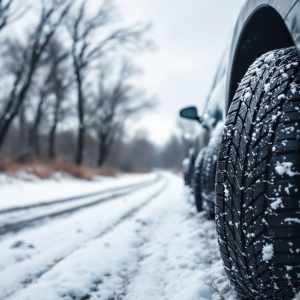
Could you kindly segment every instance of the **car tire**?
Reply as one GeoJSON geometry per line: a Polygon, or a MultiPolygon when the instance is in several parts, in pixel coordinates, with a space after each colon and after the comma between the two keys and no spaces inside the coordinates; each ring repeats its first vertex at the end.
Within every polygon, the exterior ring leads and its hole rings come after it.
{"type": "Polygon", "coordinates": [[[294,46],[269,52],[263,55],[252,64],[241,81],[229,109],[220,145],[216,179],[216,220],[219,246],[225,270],[231,283],[243,299],[266,299],[279,300],[293,299],[300,286],[300,211],[299,207],[300,189],[300,90],[299,54],[294,46]]]}
{"type": "Polygon", "coordinates": [[[201,180],[200,182],[201,176],[202,168],[204,160],[206,150],[206,146],[199,151],[199,152],[196,159],[194,169],[194,194],[196,207],[198,212],[202,211],[203,209],[202,205],[201,186],[201,180]]]}
{"type": "Polygon", "coordinates": [[[189,159],[188,177],[188,183],[191,189],[192,194],[193,193],[194,181],[194,172],[195,156],[195,152],[194,148],[190,148],[189,151],[188,155],[189,159]]]}
{"type": "Polygon", "coordinates": [[[219,148],[220,142],[220,134],[216,135],[218,136],[212,137],[206,149],[204,157],[204,161],[202,165],[201,178],[201,191],[202,205],[203,209],[207,211],[211,217],[214,217],[215,211],[215,181],[217,162],[219,148]]]}

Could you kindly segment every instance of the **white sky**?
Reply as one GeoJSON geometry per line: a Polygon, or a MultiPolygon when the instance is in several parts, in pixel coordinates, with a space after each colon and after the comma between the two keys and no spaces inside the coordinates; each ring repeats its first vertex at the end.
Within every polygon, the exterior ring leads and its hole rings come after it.
{"type": "Polygon", "coordinates": [[[179,110],[183,107],[190,105],[196,105],[200,110],[207,96],[219,61],[226,46],[229,42],[230,34],[234,27],[239,12],[244,0],[122,0],[116,0],[116,4],[125,23],[134,23],[138,21],[153,23],[153,27],[150,34],[156,45],[157,50],[153,52],[148,52],[138,56],[135,60],[144,71],[143,75],[139,80],[140,85],[144,87],[148,93],[156,95],[161,103],[155,111],[144,113],[139,120],[132,125],[133,130],[144,129],[149,132],[150,139],[159,145],[166,142],[172,133],[176,131],[176,122],[179,110]]]}

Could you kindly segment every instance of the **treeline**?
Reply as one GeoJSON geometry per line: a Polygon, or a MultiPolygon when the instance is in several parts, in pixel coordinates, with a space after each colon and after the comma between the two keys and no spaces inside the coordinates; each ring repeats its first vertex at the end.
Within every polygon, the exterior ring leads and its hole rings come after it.
{"type": "Polygon", "coordinates": [[[149,28],[149,24],[139,24],[126,27],[118,27],[116,21],[118,19],[116,9],[112,0],[104,0],[96,11],[89,8],[87,0],[51,0],[35,2],[28,6],[19,0],[1,0],[0,5],[0,38],[1,42],[0,61],[0,152],[2,156],[15,158],[20,162],[36,159],[50,161],[59,156],[78,165],[83,163],[95,166],[110,165],[124,170],[147,169],[154,166],[177,167],[185,153],[185,147],[181,139],[173,137],[169,143],[177,143],[169,154],[164,156],[164,151],[168,152],[168,144],[164,150],[157,150],[144,136],[137,136],[127,143],[123,139],[126,121],[142,112],[155,106],[156,100],[148,96],[133,83],[134,78],[140,72],[129,59],[128,53],[134,51],[142,51],[151,47],[151,42],[145,37],[149,28]],[[20,24],[21,32],[13,36],[9,29],[12,24],[20,24]]]}
{"type": "MultiPolygon", "coordinates": [[[[169,140],[164,146],[158,147],[151,142],[143,133],[138,133],[132,139],[116,139],[112,145],[103,165],[119,169],[126,172],[139,171],[147,171],[156,168],[163,168],[172,169],[181,168],[182,159],[186,156],[188,147],[187,141],[175,135],[171,136],[169,140]]],[[[56,152],[59,153],[58,158],[63,157],[66,163],[72,163],[73,159],[76,154],[76,144],[77,140],[76,133],[72,130],[68,131],[59,131],[56,135],[56,152]]],[[[96,166],[96,162],[98,158],[98,141],[91,136],[87,135],[85,142],[85,159],[84,163],[91,166],[96,166]]],[[[12,157],[16,157],[19,150],[17,141],[20,133],[17,131],[11,131],[4,148],[5,152],[10,153],[12,157]]],[[[47,135],[39,134],[39,160],[47,162],[47,139],[47,135]]]]}

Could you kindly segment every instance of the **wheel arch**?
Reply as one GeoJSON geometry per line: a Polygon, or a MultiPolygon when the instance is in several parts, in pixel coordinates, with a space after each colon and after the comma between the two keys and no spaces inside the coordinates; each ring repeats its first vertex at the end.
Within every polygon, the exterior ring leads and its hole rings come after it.
{"type": "Polygon", "coordinates": [[[280,1],[273,1],[269,0],[255,1],[250,0],[246,2],[242,9],[235,27],[231,43],[228,66],[228,70],[226,88],[225,117],[229,108],[231,101],[238,86],[238,82],[242,79],[248,68],[253,62],[257,58],[268,51],[285,47],[293,46],[297,46],[300,54],[300,43],[296,40],[299,34],[300,19],[296,17],[291,20],[287,17],[293,14],[297,16],[300,8],[300,1],[296,0],[285,0],[284,3],[280,1]]]}

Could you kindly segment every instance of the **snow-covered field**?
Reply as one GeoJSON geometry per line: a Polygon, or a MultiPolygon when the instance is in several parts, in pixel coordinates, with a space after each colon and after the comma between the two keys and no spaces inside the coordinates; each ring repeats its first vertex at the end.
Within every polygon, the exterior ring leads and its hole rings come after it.
{"type": "Polygon", "coordinates": [[[183,185],[183,180],[177,175],[165,172],[157,174],[127,176],[96,183],[77,182],[68,194],[64,181],[47,183],[36,184],[36,193],[33,185],[28,189],[25,183],[3,183],[0,189],[0,204],[2,208],[23,205],[22,198],[26,199],[26,204],[66,197],[123,186],[150,182],[150,183],[107,201],[66,214],[36,222],[30,226],[16,232],[10,231],[0,237],[0,299],[47,300],[63,299],[68,300],[100,299],[113,300],[126,299],[131,300],[166,299],[170,300],[237,299],[226,277],[219,255],[214,220],[207,220],[205,213],[195,214],[195,208],[188,190],[183,185]],[[11,203],[5,206],[3,196],[11,203]],[[21,185],[23,192],[16,192],[21,185]],[[12,199],[16,194],[20,199],[12,199]],[[223,299],[216,290],[223,294],[223,299]],[[84,190],[78,186],[85,186],[84,190]]]}

